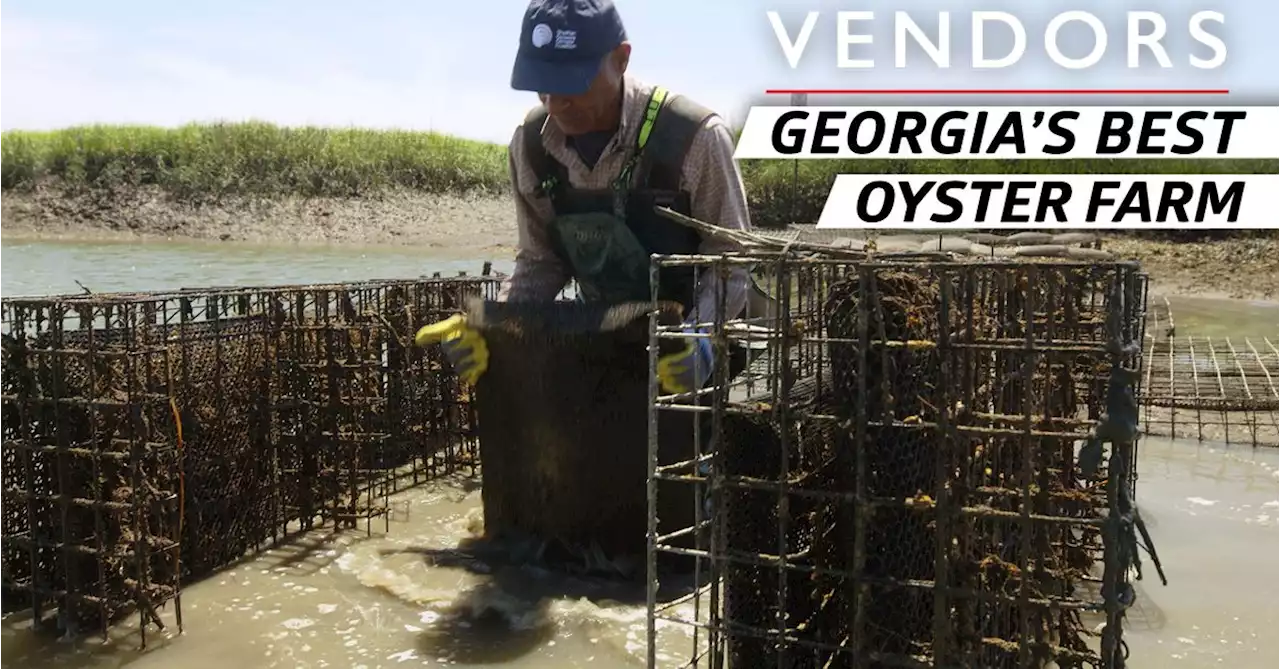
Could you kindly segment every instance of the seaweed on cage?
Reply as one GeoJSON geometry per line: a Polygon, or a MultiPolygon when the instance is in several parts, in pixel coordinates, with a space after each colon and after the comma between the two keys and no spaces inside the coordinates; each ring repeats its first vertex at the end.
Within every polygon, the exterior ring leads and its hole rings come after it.
{"type": "MultiPolygon", "coordinates": [[[[911,423],[936,421],[941,400],[938,389],[942,360],[935,346],[918,347],[910,342],[937,342],[939,332],[938,287],[925,276],[914,272],[890,270],[846,277],[833,283],[827,296],[827,336],[856,342],[831,345],[833,393],[837,416],[862,424],[862,440],[851,430],[841,432],[835,476],[842,490],[861,490],[861,500],[902,500],[895,504],[857,503],[838,528],[824,563],[878,582],[868,587],[861,598],[842,597],[840,611],[829,618],[843,629],[854,629],[854,617],[865,621],[858,643],[871,652],[894,656],[928,655],[932,638],[932,594],[923,589],[899,587],[898,583],[934,579],[935,521],[905,500],[919,501],[926,510],[936,489],[937,460],[945,455],[935,433],[913,427],[911,423]],[[860,546],[857,535],[859,526],[865,529],[860,546]],[[889,342],[906,343],[891,348],[889,342]]],[[[843,666],[848,660],[842,657],[831,666],[843,666]]]]}
{"type": "Polygon", "coordinates": [[[392,476],[406,465],[431,477],[460,464],[470,401],[443,362],[403,342],[414,325],[457,308],[466,295],[491,293],[495,280],[467,278],[283,288],[194,290],[171,293],[5,299],[3,432],[3,562],[5,611],[30,607],[39,619],[56,608],[63,631],[106,627],[132,607],[159,623],[152,610],[177,595],[179,582],[197,579],[299,529],[314,517],[345,527],[383,512],[392,476]]]}
{"type": "Polygon", "coordinates": [[[357,520],[379,515],[386,510],[363,499],[386,466],[398,464],[383,451],[389,428],[382,356],[387,337],[380,326],[344,318],[329,318],[286,333],[280,345],[279,401],[274,415],[282,430],[278,448],[283,485],[280,490],[281,502],[288,510],[288,517],[297,519],[305,531],[332,521],[339,528],[355,528],[357,520]]]}
{"type": "MultiPolygon", "coordinates": [[[[906,348],[871,352],[858,339],[859,282],[846,276],[828,283],[826,336],[855,342],[830,344],[830,388],[813,378],[797,383],[784,399],[791,420],[779,426],[779,415],[770,411],[725,415],[723,444],[728,491],[724,495],[726,567],[724,627],[731,666],[845,666],[848,649],[853,620],[852,586],[844,575],[860,574],[886,581],[932,578],[933,538],[927,518],[904,506],[852,505],[848,498],[856,491],[854,417],[881,422],[928,419],[938,355],[906,348]],[[854,514],[867,514],[867,546],[853,550],[854,514]],[[857,390],[858,359],[865,352],[867,394],[857,390]],[[748,477],[780,489],[734,485],[732,477],[748,477]],[[788,467],[781,471],[784,443],[788,467]],[[818,416],[834,413],[839,423],[818,416]],[[803,493],[817,491],[831,493],[822,497],[803,493]],[[867,413],[857,415],[856,404],[863,405],[867,413]]],[[[925,496],[934,486],[932,434],[885,425],[869,429],[862,442],[868,463],[862,484],[868,497],[901,500],[925,496]]],[[[900,271],[876,278],[870,334],[877,341],[933,341],[936,337],[936,289],[912,274],[900,271]]],[[[870,621],[862,643],[884,655],[919,655],[928,652],[927,637],[931,618],[923,613],[928,592],[888,592],[871,598],[858,618],[870,621]]]]}
{"type": "Polygon", "coordinates": [[[183,579],[201,578],[244,555],[283,531],[284,519],[272,492],[280,485],[272,456],[268,411],[273,394],[270,358],[278,325],[266,315],[178,323],[158,330],[173,359],[172,395],[180,411],[183,440],[184,511],[182,545],[183,579]]]}
{"type": "Polygon", "coordinates": [[[823,309],[830,388],[797,384],[786,413],[725,414],[726,476],[743,475],[774,485],[747,490],[726,483],[725,602],[723,629],[732,666],[850,666],[855,653],[875,667],[959,662],[962,666],[1018,667],[1053,661],[1060,667],[1096,666],[1099,657],[1081,613],[1094,606],[1089,584],[1106,550],[1098,521],[1107,515],[1106,466],[1083,474],[1076,451],[1084,430],[1104,415],[1111,357],[1105,347],[1108,316],[1141,317],[1134,305],[1115,303],[1105,293],[1123,269],[1023,264],[857,268],[827,282],[823,309]],[[781,579],[777,563],[780,554],[800,569],[781,579]],[[783,498],[789,508],[786,531],[779,531],[783,498]],[[788,479],[778,470],[785,438],[788,479]],[[823,413],[834,414],[835,423],[816,420],[823,413]]]}
{"type": "Polygon", "coordinates": [[[1097,301],[1105,276],[1088,276],[1073,268],[1023,266],[991,272],[974,304],[990,317],[983,337],[1012,344],[993,351],[988,358],[990,386],[981,410],[999,419],[984,419],[979,425],[1009,430],[987,435],[966,447],[954,497],[955,503],[984,510],[959,521],[951,579],[959,589],[982,594],[957,600],[957,654],[983,666],[1010,667],[1052,660],[1062,667],[1080,667],[1097,661],[1097,652],[1086,643],[1088,634],[1077,607],[1042,604],[1083,601],[1080,586],[1101,555],[1099,530],[1084,521],[1100,519],[1106,501],[1095,481],[1079,482],[1076,475],[1075,446],[1081,427],[1100,415],[1099,379],[1105,384],[1105,353],[1064,350],[1063,342],[1101,343],[1108,309],[1120,307],[1097,301]],[[1047,519],[1080,520],[1074,525],[1047,519]]]}
{"type": "MultiPolygon", "coordinates": [[[[6,540],[0,544],[0,554],[4,567],[0,579],[0,607],[4,614],[32,605],[31,593],[22,586],[29,583],[35,569],[28,559],[23,559],[25,552],[6,539],[24,533],[30,525],[28,509],[9,502],[0,509],[0,533],[6,540]]],[[[14,474],[20,470],[27,474],[25,478],[35,486],[45,487],[45,476],[34,469],[25,469],[21,452],[15,446],[23,431],[19,427],[23,410],[14,402],[5,401],[0,407],[0,436],[6,446],[0,450],[0,498],[8,499],[7,490],[25,488],[14,474]]],[[[0,334],[2,363],[0,367],[0,393],[5,397],[31,397],[37,393],[35,376],[31,367],[25,337],[7,333],[0,334]]]]}
{"type": "MultiPolygon", "coordinates": [[[[823,325],[820,337],[798,336],[760,370],[768,393],[723,409],[719,438],[723,543],[709,545],[707,563],[721,570],[723,602],[710,614],[708,652],[726,651],[729,666],[873,666],[982,666],[986,668],[1118,668],[1100,652],[1095,614],[1105,608],[1111,620],[1132,598],[1125,553],[1138,554],[1134,537],[1116,536],[1111,519],[1125,514],[1126,491],[1116,503],[1110,461],[1125,491],[1133,489],[1132,454],[1106,455],[1089,435],[1116,410],[1108,395],[1114,382],[1116,324],[1130,341],[1139,335],[1144,297],[1133,265],[1026,261],[841,264],[821,258],[770,258],[780,276],[827,294],[819,307],[792,304],[775,329],[785,334],[810,323],[823,325]],[[814,362],[804,373],[818,375],[788,389],[797,358],[814,362]]],[[[1106,627],[1113,650],[1121,634],[1118,623],[1106,627]]],[[[782,286],[794,302],[805,298],[782,286]]]]}
{"type": "Polygon", "coordinates": [[[472,299],[495,299],[499,285],[497,280],[485,278],[462,280],[438,277],[432,280],[394,287],[386,296],[384,323],[393,335],[387,340],[387,411],[391,421],[389,438],[383,450],[385,466],[411,465],[410,472],[414,483],[467,469],[473,475],[479,465],[479,456],[474,388],[463,384],[445,359],[440,347],[420,347],[413,345],[412,334],[424,323],[441,319],[465,310],[472,299]]]}
{"type": "Polygon", "coordinates": [[[69,634],[105,626],[134,610],[144,616],[144,622],[159,621],[155,610],[177,594],[176,529],[177,455],[167,438],[173,422],[169,404],[163,401],[164,370],[167,360],[164,349],[121,346],[121,338],[104,337],[101,345],[93,346],[54,325],[59,308],[38,309],[34,333],[22,326],[4,336],[4,388],[4,593],[6,613],[22,606],[35,610],[37,627],[50,626],[69,634]],[[56,609],[56,617],[43,618],[56,609]]]}
{"type": "Polygon", "coordinates": [[[796,382],[786,395],[786,409],[796,420],[780,422],[774,412],[783,408],[769,403],[766,398],[748,398],[742,405],[755,409],[724,415],[722,457],[724,482],[721,500],[724,510],[724,601],[723,624],[729,666],[806,666],[817,657],[813,645],[790,641],[796,639],[819,644],[836,644],[840,640],[823,637],[826,630],[820,623],[831,600],[813,601],[812,592],[814,577],[805,570],[818,566],[818,552],[829,538],[816,534],[820,529],[831,530],[822,515],[829,509],[823,501],[796,491],[834,490],[829,463],[833,458],[835,423],[807,416],[823,412],[817,376],[796,382]],[[783,468],[784,448],[788,461],[783,468]]]}
{"type": "MultiPolygon", "coordinates": [[[[271,356],[276,349],[274,338],[280,327],[279,314],[256,315],[110,327],[118,318],[107,314],[107,328],[84,328],[63,333],[64,346],[87,350],[113,342],[121,346],[160,346],[168,350],[168,369],[154,371],[168,388],[162,392],[172,399],[179,415],[169,421],[167,438],[175,439],[178,424],[182,428],[183,522],[181,567],[183,580],[202,578],[283,533],[287,521],[276,495],[282,484],[273,459],[269,415],[273,392],[271,356]]],[[[89,373],[78,365],[63,383],[62,396],[72,398],[86,395],[89,373]]],[[[137,304],[114,309],[142,310],[137,304]]],[[[138,320],[138,314],[131,314],[129,320],[138,320]]]]}

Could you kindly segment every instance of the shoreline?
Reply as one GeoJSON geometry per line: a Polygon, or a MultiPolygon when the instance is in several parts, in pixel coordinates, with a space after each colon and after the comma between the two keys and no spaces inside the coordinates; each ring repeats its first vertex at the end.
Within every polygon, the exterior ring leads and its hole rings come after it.
{"type": "Polygon", "coordinates": [[[57,188],[43,188],[31,193],[7,192],[0,201],[0,216],[4,231],[23,239],[166,241],[203,240],[229,242],[408,246],[493,252],[505,245],[514,249],[514,211],[510,199],[487,194],[435,194],[393,189],[373,198],[223,196],[214,204],[197,205],[171,199],[160,187],[118,188],[108,192],[85,191],[73,192],[57,188]]]}
{"type": "MultiPolygon", "coordinates": [[[[513,260],[517,239],[513,204],[508,196],[489,194],[432,194],[399,189],[369,198],[288,197],[272,198],[228,197],[213,205],[194,205],[173,201],[157,187],[115,189],[109,193],[84,192],[71,194],[55,187],[30,193],[8,192],[0,201],[4,237],[11,242],[214,244],[233,246],[271,246],[339,248],[398,251],[421,249],[425,258],[513,260]]],[[[1103,247],[1122,258],[1139,260],[1150,276],[1153,294],[1253,301],[1276,304],[1280,278],[1280,236],[1195,242],[1173,242],[1123,237],[1102,232],[1103,247]]]]}
{"type": "Polygon", "coordinates": [[[47,243],[108,245],[205,246],[222,248],[287,249],[348,250],[352,252],[401,253],[415,249],[431,248],[424,259],[494,261],[513,260],[517,249],[513,244],[495,243],[483,245],[457,246],[403,242],[314,239],[291,239],[266,237],[255,239],[222,239],[195,236],[143,234],[129,231],[94,228],[79,230],[64,227],[54,232],[44,232],[29,228],[9,229],[2,230],[5,243],[47,243]]]}

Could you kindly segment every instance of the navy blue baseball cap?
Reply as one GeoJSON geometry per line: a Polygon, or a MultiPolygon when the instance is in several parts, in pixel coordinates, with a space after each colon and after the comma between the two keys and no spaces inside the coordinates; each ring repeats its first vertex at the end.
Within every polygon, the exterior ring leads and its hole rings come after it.
{"type": "Polygon", "coordinates": [[[512,89],[546,94],[577,95],[586,91],[597,74],[607,54],[627,40],[626,32],[616,8],[611,0],[533,0],[525,12],[519,46],[512,73],[512,89]]]}

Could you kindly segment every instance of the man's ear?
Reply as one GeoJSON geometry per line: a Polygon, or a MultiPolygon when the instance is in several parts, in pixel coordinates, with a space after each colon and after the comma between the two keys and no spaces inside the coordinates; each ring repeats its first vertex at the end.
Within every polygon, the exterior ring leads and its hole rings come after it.
{"type": "Polygon", "coordinates": [[[619,74],[625,73],[628,66],[631,52],[631,47],[628,41],[623,43],[616,47],[612,55],[614,62],[614,66],[619,74]]]}

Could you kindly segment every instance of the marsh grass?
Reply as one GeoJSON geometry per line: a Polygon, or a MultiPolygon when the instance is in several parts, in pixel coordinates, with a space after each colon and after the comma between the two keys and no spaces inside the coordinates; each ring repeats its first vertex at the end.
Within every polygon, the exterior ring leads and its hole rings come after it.
{"type": "Polygon", "coordinates": [[[188,125],[175,128],[135,126],[85,126],[45,132],[10,131],[3,134],[2,186],[6,190],[27,190],[53,176],[69,187],[92,189],[152,185],[161,187],[173,197],[186,200],[201,200],[227,195],[360,197],[397,187],[430,192],[503,191],[507,180],[505,147],[429,132],[284,127],[259,122],[188,125]]]}
{"type": "MultiPolygon", "coordinates": [[[[432,193],[507,192],[506,146],[430,132],[311,127],[289,128],[262,122],[191,124],[175,128],[136,126],[85,126],[45,132],[10,131],[3,134],[2,189],[28,190],[52,178],[65,187],[94,190],[147,185],[159,186],[174,199],[197,202],[215,200],[224,195],[366,197],[397,187],[432,193]]],[[[754,225],[767,227],[817,220],[837,173],[910,174],[1052,174],[1115,173],[1136,174],[1277,173],[1278,160],[1159,160],[1137,159],[1096,160],[802,160],[797,168],[792,160],[740,160],[754,225]]]]}

